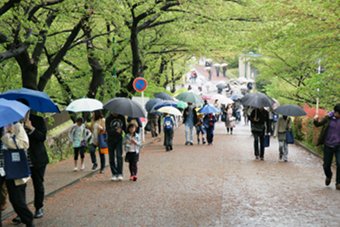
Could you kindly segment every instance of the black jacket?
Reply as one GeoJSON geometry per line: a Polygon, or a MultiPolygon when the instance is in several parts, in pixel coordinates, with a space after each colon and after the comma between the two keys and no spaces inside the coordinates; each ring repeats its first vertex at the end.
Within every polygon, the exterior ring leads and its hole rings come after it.
{"type": "Polygon", "coordinates": [[[33,127],[35,128],[33,132],[27,131],[27,132],[29,139],[29,147],[28,151],[30,156],[31,163],[32,163],[34,167],[38,167],[46,165],[49,163],[49,160],[45,145],[44,143],[46,139],[47,130],[44,119],[42,117],[35,115],[31,114],[29,118],[31,122],[33,127]]]}
{"type": "Polygon", "coordinates": [[[115,116],[114,117],[111,113],[106,119],[105,122],[105,126],[108,136],[108,141],[112,141],[112,142],[121,140],[123,139],[122,137],[123,131],[126,132],[126,121],[125,117],[121,115],[115,116]],[[122,129],[122,133],[118,133],[116,129],[120,128],[122,129]]]}
{"type": "Polygon", "coordinates": [[[250,117],[251,125],[251,131],[254,132],[260,132],[265,133],[265,130],[267,133],[271,133],[271,130],[269,118],[269,114],[266,110],[262,109],[254,109],[251,113],[250,117]]]}
{"type": "MultiPolygon", "coordinates": [[[[184,108],[183,117],[183,123],[185,124],[186,121],[189,114],[189,108],[188,106],[185,110],[184,108]]],[[[197,113],[194,107],[193,106],[192,112],[193,110],[193,122],[194,126],[196,125],[198,121],[197,114],[197,113]]]]}

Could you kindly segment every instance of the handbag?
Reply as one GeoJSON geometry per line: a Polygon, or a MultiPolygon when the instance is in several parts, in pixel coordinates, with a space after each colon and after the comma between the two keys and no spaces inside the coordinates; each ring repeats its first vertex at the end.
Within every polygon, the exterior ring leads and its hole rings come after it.
{"type": "Polygon", "coordinates": [[[5,178],[8,179],[19,179],[29,177],[31,173],[30,170],[26,153],[24,149],[19,149],[15,139],[15,136],[12,137],[17,148],[18,149],[8,149],[3,151],[4,159],[4,169],[6,174],[5,178]]]}
{"type": "Polygon", "coordinates": [[[107,136],[107,133],[102,133],[98,134],[98,140],[99,150],[101,154],[108,154],[107,136]]]}
{"type": "Polygon", "coordinates": [[[264,138],[264,147],[269,147],[270,145],[270,135],[265,135],[264,138]]]}
{"type": "Polygon", "coordinates": [[[286,131],[286,143],[289,144],[294,144],[294,137],[292,131],[288,131],[290,130],[286,131]]]}

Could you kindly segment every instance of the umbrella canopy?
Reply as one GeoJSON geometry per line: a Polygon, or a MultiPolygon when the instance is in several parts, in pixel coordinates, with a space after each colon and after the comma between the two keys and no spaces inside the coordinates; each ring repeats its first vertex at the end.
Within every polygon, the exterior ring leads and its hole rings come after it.
{"type": "Polygon", "coordinates": [[[17,101],[12,100],[8,100],[1,98],[0,99],[0,127],[1,127],[5,126],[14,122],[16,122],[24,118],[26,114],[29,110],[29,107],[17,101]]]}
{"type": "Polygon", "coordinates": [[[239,100],[244,96],[240,94],[235,94],[231,96],[230,99],[234,101],[239,100]]]}
{"type": "Polygon", "coordinates": [[[222,89],[227,88],[227,84],[223,83],[220,83],[215,86],[219,89],[222,89]]]}
{"type": "Polygon", "coordinates": [[[150,99],[150,100],[146,102],[145,107],[145,108],[147,112],[151,112],[151,111],[155,105],[163,101],[164,100],[157,98],[153,98],[155,99],[150,99]]]}
{"type": "Polygon", "coordinates": [[[177,107],[177,102],[175,101],[167,100],[163,100],[155,105],[154,106],[151,111],[152,112],[157,110],[162,107],[167,106],[177,107]]]}
{"type": "Polygon", "coordinates": [[[245,106],[248,106],[256,108],[269,107],[271,107],[273,103],[271,99],[266,95],[260,92],[256,93],[251,93],[247,94],[241,99],[241,103],[245,106]]]}
{"type": "Polygon", "coordinates": [[[0,93],[0,98],[4,98],[10,100],[24,99],[27,100],[29,106],[32,110],[44,113],[49,112],[60,112],[58,107],[57,106],[50,98],[45,92],[38,91],[30,89],[25,88],[21,88],[21,89],[14,90],[10,90],[1,94],[0,93]]]}
{"type": "Polygon", "coordinates": [[[201,97],[196,94],[195,94],[191,92],[184,92],[175,97],[177,98],[177,99],[182,101],[184,102],[188,102],[196,104],[200,104],[204,102],[203,101],[201,97]]]}
{"type": "Polygon", "coordinates": [[[159,92],[161,93],[157,93],[153,96],[156,98],[159,98],[163,100],[174,100],[173,97],[172,97],[168,94],[164,92],[159,92]]]}
{"type": "Polygon", "coordinates": [[[103,109],[103,104],[98,100],[90,98],[82,98],[72,101],[66,108],[66,110],[72,112],[92,112],[96,110],[100,110],[103,109]]]}
{"type": "Polygon", "coordinates": [[[234,103],[235,102],[231,99],[223,95],[219,94],[215,94],[211,96],[212,101],[213,100],[216,100],[217,99],[219,103],[227,105],[230,104],[234,103]]]}
{"type": "Polygon", "coordinates": [[[184,109],[189,105],[185,102],[181,101],[180,101],[178,102],[177,103],[177,108],[184,109]]]}
{"type": "Polygon", "coordinates": [[[306,114],[306,112],[302,108],[297,105],[292,104],[288,104],[286,105],[282,105],[276,108],[274,111],[275,112],[282,115],[289,116],[305,116],[306,114]]]}
{"type": "Polygon", "coordinates": [[[214,106],[209,104],[208,104],[204,106],[197,112],[205,114],[216,113],[220,112],[221,111],[214,106]]]}
{"type": "Polygon", "coordinates": [[[182,114],[177,108],[170,106],[165,106],[160,108],[156,111],[163,113],[166,113],[174,115],[181,116],[182,114]]]}
{"type": "Polygon", "coordinates": [[[130,99],[128,98],[118,97],[110,100],[104,105],[104,109],[108,110],[113,113],[124,115],[130,117],[136,118],[141,117],[146,117],[146,113],[142,106],[138,103],[137,102],[130,99]]]}

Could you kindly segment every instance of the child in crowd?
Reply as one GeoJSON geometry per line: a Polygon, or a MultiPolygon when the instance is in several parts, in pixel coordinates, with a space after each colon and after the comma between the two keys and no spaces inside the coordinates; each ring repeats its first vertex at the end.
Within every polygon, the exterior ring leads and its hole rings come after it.
{"type": "Polygon", "coordinates": [[[172,117],[168,114],[165,114],[164,121],[163,120],[164,136],[164,145],[166,149],[166,151],[169,151],[173,149],[172,145],[173,145],[174,127],[174,121],[172,117]]]}
{"type": "Polygon", "coordinates": [[[85,152],[86,140],[86,131],[84,123],[83,125],[83,120],[82,118],[78,118],[77,117],[76,122],[69,132],[69,137],[72,143],[72,144],[74,151],[74,171],[78,171],[78,167],[77,164],[79,155],[80,153],[81,160],[80,169],[83,170],[85,169],[84,159],[85,157],[84,150],[85,152]]]}
{"type": "Polygon", "coordinates": [[[135,181],[137,180],[137,172],[138,168],[137,167],[137,163],[139,160],[139,155],[141,143],[140,138],[138,133],[136,133],[137,126],[135,124],[131,123],[130,123],[127,128],[127,134],[126,134],[124,139],[123,144],[124,145],[126,154],[125,161],[129,163],[130,176],[130,180],[135,181]]]}
{"type": "Polygon", "coordinates": [[[216,117],[211,113],[208,114],[204,116],[206,117],[203,118],[204,126],[206,130],[206,134],[208,145],[212,145],[213,143],[214,132],[214,128],[216,120],[216,117]]]}
{"type": "Polygon", "coordinates": [[[200,143],[200,134],[201,136],[203,145],[204,144],[206,143],[205,138],[205,129],[203,123],[203,116],[205,115],[201,114],[197,114],[197,122],[196,127],[197,141],[199,145],[200,143]]]}

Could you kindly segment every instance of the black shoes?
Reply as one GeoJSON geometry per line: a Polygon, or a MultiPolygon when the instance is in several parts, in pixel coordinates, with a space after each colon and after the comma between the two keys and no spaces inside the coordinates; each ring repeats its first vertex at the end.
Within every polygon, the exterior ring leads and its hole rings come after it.
{"type": "Polygon", "coordinates": [[[340,184],[336,184],[336,190],[340,190],[340,184]]]}
{"type": "Polygon", "coordinates": [[[326,177],[325,182],[325,183],[326,186],[330,185],[331,181],[331,178],[326,177]]]}
{"type": "Polygon", "coordinates": [[[34,215],[34,218],[41,218],[45,215],[44,214],[43,208],[41,208],[37,210],[36,211],[34,215]]]}
{"type": "Polygon", "coordinates": [[[12,222],[14,225],[18,225],[21,224],[21,218],[18,216],[16,216],[13,220],[12,218],[12,222]]]}
{"type": "Polygon", "coordinates": [[[94,165],[93,163],[92,170],[96,170],[96,169],[98,165],[95,163],[94,165]]]}

